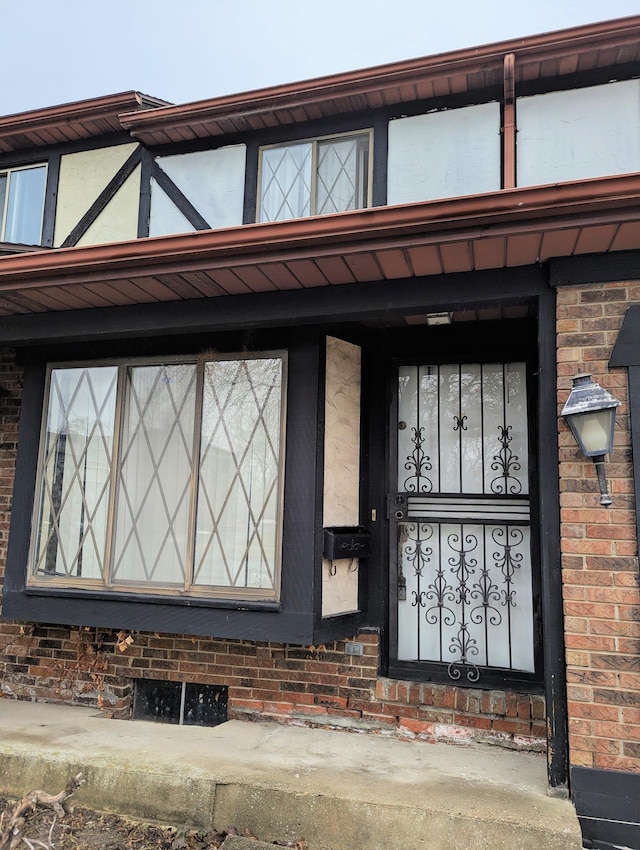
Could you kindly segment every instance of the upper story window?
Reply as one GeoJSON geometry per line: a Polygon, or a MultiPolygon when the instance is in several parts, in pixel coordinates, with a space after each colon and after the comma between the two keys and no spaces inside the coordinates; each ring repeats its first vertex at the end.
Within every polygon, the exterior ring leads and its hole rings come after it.
{"type": "Polygon", "coordinates": [[[41,442],[30,560],[30,584],[247,599],[276,599],[279,593],[281,536],[286,355],[281,351],[259,354],[183,359],[118,361],[50,367],[41,442]]]}
{"type": "Polygon", "coordinates": [[[42,227],[46,176],[46,165],[36,166],[0,171],[0,241],[31,245],[40,244],[42,227]]]}
{"type": "Polygon", "coordinates": [[[365,208],[370,205],[372,133],[368,131],[266,147],[260,151],[258,221],[277,221],[365,208]]]}

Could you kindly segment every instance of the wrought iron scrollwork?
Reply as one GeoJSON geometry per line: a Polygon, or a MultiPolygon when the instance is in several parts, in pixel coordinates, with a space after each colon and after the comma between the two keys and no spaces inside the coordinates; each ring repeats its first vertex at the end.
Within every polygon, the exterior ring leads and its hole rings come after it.
{"type": "Polygon", "coordinates": [[[493,493],[498,494],[508,494],[515,495],[522,492],[522,482],[511,473],[521,471],[521,466],[518,456],[514,454],[509,445],[513,439],[511,435],[512,425],[508,426],[498,426],[499,434],[499,440],[501,447],[498,454],[494,455],[491,466],[492,471],[499,471],[499,475],[492,479],[490,486],[493,493]]]}
{"type": "Polygon", "coordinates": [[[405,479],[404,488],[407,492],[431,492],[433,484],[426,473],[432,469],[431,458],[423,451],[423,446],[425,441],[424,434],[424,427],[411,427],[412,434],[411,441],[414,447],[412,453],[408,456],[404,465],[404,469],[412,473],[405,479]]]}

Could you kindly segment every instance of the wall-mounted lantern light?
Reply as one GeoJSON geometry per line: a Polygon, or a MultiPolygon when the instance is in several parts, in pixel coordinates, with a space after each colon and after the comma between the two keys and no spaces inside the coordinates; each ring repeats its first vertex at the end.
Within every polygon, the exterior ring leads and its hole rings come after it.
{"type": "Polygon", "coordinates": [[[561,414],[567,422],[581,450],[586,457],[591,457],[595,465],[601,495],[600,503],[608,507],[612,502],[608,489],[604,468],[604,457],[612,451],[613,443],[616,409],[621,402],[592,380],[590,374],[579,374],[573,378],[573,387],[561,414]]]}

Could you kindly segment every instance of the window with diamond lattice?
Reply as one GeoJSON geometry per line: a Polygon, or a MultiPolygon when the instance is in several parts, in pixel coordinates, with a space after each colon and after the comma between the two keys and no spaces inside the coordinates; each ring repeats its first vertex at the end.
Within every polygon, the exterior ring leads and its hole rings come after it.
{"type": "Polygon", "coordinates": [[[260,165],[260,198],[259,221],[276,221],[360,209],[369,206],[370,165],[370,132],[365,132],[264,148],[261,152],[260,165]]]}
{"type": "Polygon", "coordinates": [[[279,584],[286,356],[282,353],[159,362],[138,361],[50,368],[45,421],[41,440],[37,506],[33,526],[31,582],[71,585],[272,599],[277,597],[279,584]]]}

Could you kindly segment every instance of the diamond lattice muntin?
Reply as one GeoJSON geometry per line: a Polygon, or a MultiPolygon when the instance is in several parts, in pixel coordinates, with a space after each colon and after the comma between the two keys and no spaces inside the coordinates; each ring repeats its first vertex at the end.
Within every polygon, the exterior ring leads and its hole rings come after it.
{"type": "Polygon", "coordinates": [[[189,500],[192,470],[196,377],[196,365],[191,362],[171,365],[138,366],[129,369],[127,403],[121,440],[120,465],[114,559],[112,573],[114,581],[126,581],[166,583],[185,582],[189,530],[189,500]]]}
{"type": "Polygon", "coordinates": [[[51,373],[49,391],[49,407],[43,451],[38,530],[34,570],[35,575],[101,578],[105,571],[105,553],[111,473],[117,368],[100,368],[54,369],[51,373]]]}
{"type": "Polygon", "coordinates": [[[275,587],[278,544],[278,528],[282,363],[278,357],[263,359],[216,361],[205,364],[199,485],[194,572],[195,584],[269,588],[275,587]]]}
{"type": "Polygon", "coordinates": [[[261,354],[158,363],[138,362],[50,370],[47,418],[41,448],[38,506],[34,523],[33,580],[53,580],[86,586],[87,580],[107,587],[222,594],[232,591],[272,597],[278,588],[280,552],[283,356],[261,354]]]}
{"type": "Polygon", "coordinates": [[[312,177],[311,172],[312,148],[309,143],[268,149],[263,152],[262,165],[261,221],[277,221],[308,216],[310,214],[311,184],[312,177]]]}

